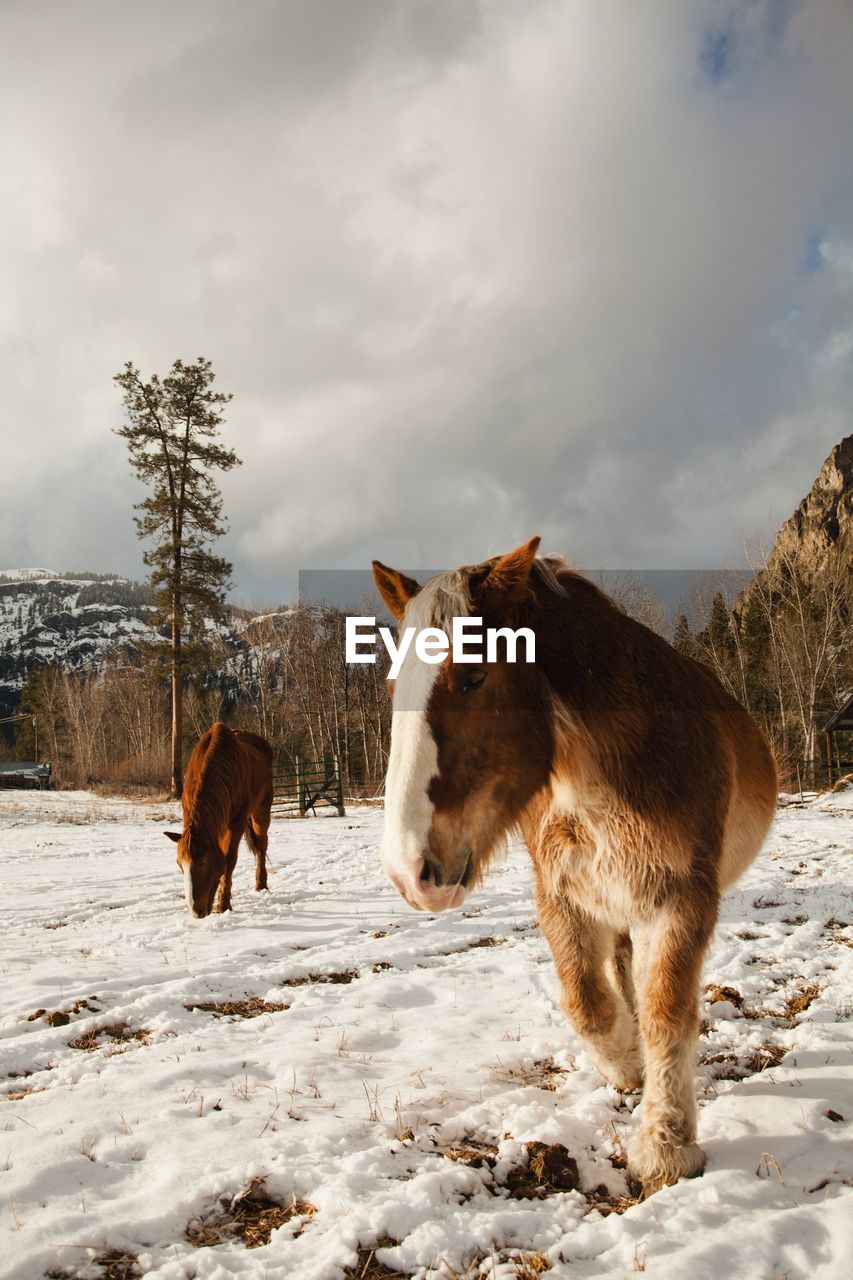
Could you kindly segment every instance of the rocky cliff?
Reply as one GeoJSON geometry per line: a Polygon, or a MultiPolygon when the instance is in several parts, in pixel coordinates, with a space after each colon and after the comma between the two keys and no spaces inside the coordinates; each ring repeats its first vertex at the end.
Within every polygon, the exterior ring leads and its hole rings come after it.
{"type": "Polygon", "coordinates": [[[845,438],[832,449],[809,493],[801,502],[791,517],[781,526],[766,565],[738,597],[732,611],[737,620],[741,619],[752,598],[766,580],[768,574],[789,567],[796,567],[797,574],[807,585],[828,566],[830,562],[853,565],[853,435],[845,438]]]}
{"type": "Polygon", "coordinates": [[[806,580],[826,567],[829,559],[839,553],[853,565],[853,434],[844,439],[832,449],[810,491],[790,518],[780,528],[770,557],[769,568],[775,568],[786,562],[796,562],[801,574],[806,580]]]}

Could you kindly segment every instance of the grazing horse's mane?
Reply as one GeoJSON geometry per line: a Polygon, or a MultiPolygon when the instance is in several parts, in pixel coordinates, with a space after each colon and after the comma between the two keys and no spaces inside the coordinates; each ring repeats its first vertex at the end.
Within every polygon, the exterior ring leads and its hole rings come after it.
{"type": "Polygon", "coordinates": [[[240,764],[233,737],[224,725],[218,723],[207,731],[208,744],[197,771],[189,768],[185,786],[186,800],[185,825],[191,836],[217,843],[221,832],[228,822],[234,775],[240,764]]]}

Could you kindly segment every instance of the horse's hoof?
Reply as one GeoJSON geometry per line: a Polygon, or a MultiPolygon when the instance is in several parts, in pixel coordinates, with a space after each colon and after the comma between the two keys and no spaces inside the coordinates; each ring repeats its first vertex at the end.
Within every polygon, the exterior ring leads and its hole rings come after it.
{"type": "Polygon", "coordinates": [[[670,1138],[669,1142],[653,1130],[645,1130],[641,1128],[628,1143],[628,1173],[642,1184],[646,1196],[667,1185],[672,1185],[682,1177],[696,1177],[704,1171],[706,1158],[703,1149],[694,1141],[675,1146],[670,1138]]]}
{"type": "Polygon", "coordinates": [[[633,1092],[643,1088],[644,1078],[643,1064],[639,1053],[631,1052],[619,1061],[604,1058],[600,1055],[593,1055],[593,1060],[597,1069],[612,1086],[622,1092],[633,1092]]]}

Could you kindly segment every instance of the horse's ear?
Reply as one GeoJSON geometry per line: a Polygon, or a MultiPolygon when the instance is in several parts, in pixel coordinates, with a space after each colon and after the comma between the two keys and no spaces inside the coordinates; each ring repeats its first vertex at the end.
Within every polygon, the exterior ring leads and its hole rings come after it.
{"type": "Polygon", "coordinates": [[[526,592],[533,563],[542,538],[536,535],[527,542],[493,562],[483,582],[489,589],[504,592],[513,600],[520,599],[526,592]]]}
{"type": "Polygon", "coordinates": [[[401,618],[409,602],[420,590],[420,584],[400,572],[374,560],[372,566],[374,580],[383,599],[396,620],[401,618]]]}
{"type": "Polygon", "coordinates": [[[166,836],[172,841],[179,842],[181,838],[181,833],[170,831],[165,831],[164,834],[166,836]]]}

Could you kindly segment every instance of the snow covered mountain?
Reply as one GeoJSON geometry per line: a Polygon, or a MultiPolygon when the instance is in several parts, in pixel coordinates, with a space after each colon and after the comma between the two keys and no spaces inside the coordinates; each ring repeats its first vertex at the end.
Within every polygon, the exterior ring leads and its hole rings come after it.
{"type": "Polygon", "coordinates": [[[107,652],[123,644],[134,645],[149,629],[151,608],[149,587],[117,576],[77,573],[63,574],[44,569],[11,569],[0,572],[0,706],[12,708],[32,666],[56,661],[72,669],[96,665],[107,652]]]}

